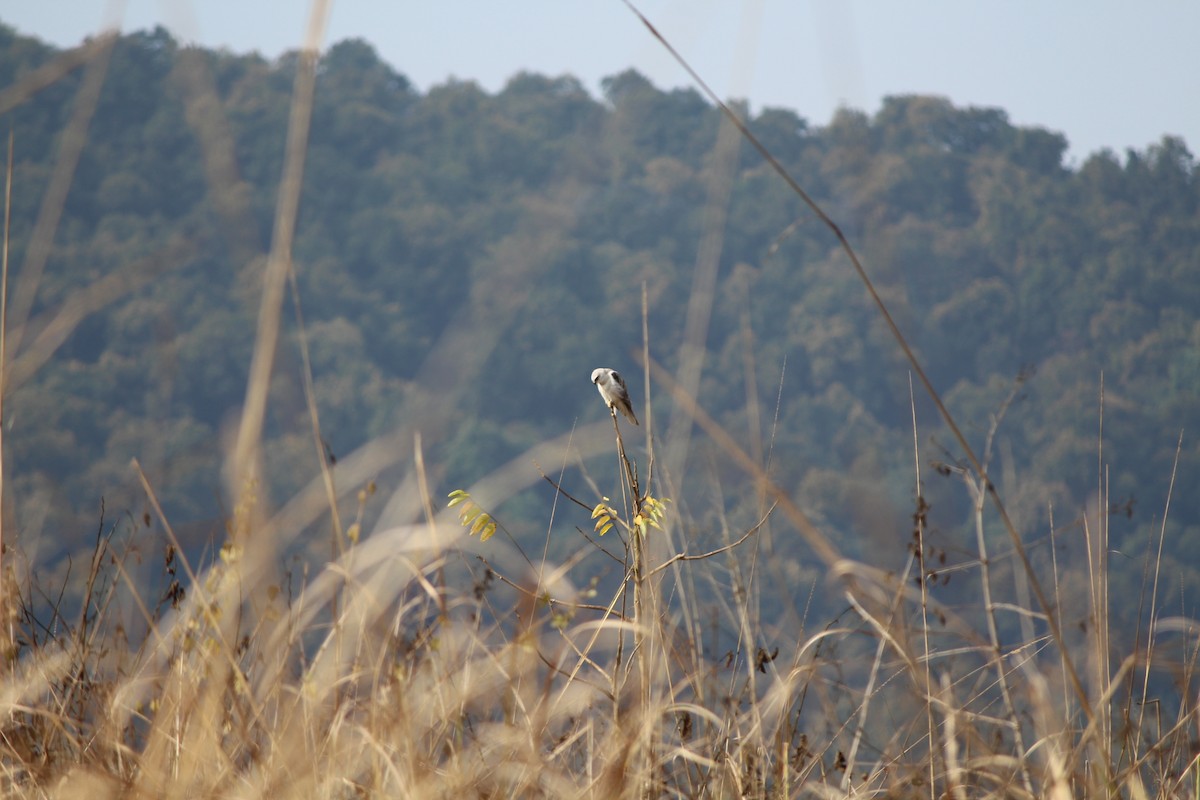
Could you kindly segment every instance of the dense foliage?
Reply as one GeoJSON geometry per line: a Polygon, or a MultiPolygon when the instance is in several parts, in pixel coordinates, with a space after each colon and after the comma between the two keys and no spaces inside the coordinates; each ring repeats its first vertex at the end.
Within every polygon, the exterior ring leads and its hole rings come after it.
{"type": "MultiPolygon", "coordinates": [[[[527,448],[605,414],[586,377],[597,364],[623,368],[640,403],[643,386],[629,352],[641,344],[641,291],[647,285],[651,354],[674,369],[694,304],[694,279],[716,247],[715,299],[704,335],[703,405],[751,448],[770,453],[771,472],[855,551],[894,565],[903,555],[915,502],[909,368],[834,239],[744,142],[728,160],[718,143],[720,113],[694,91],[661,91],[633,71],[608,78],[598,99],[572,78],[520,74],[495,96],[466,81],[419,92],[361,40],[333,45],[321,58],[294,260],[325,442],[334,459],[403,424],[421,428],[439,492],[468,484],[527,448]]],[[[1180,486],[1194,485],[1200,457],[1200,171],[1183,141],[1169,137],[1143,151],[1094,153],[1081,164],[1064,164],[1065,138],[1047,130],[1014,126],[999,108],[957,108],[940,97],[889,97],[874,114],[844,109],[823,127],[781,108],[750,114],[751,130],[843,227],[949,408],[981,452],[994,416],[1019,381],[1020,392],[997,429],[991,471],[1028,537],[1045,537],[1051,512],[1063,527],[1093,508],[1100,488],[1124,513],[1113,521],[1112,548],[1134,559],[1154,549],[1181,433],[1180,486]]],[[[136,456],[179,524],[221,519],[220,445],[244,396],[264,255],[270,243],[296,60],[185,49],[161,30],[123,37],[116,45],[19,347],[5,408],[6,489],[24,535],[49,533],[69,547],[94,528],[99,503],[140,516],[144,501],[128,463],[136,456]],[[64,308],[115,274],[127,290],[89,314],[47,362],[22,373],[21,358],[64,308]]],[[[16,148],[11,256],[18,304],[36,221],[85,78],[78,70],[8,113],[16,148]]],[[[268,497],[277,504],[317,474],[293,322],[278,359],[270,409],[268,497]]],[[[962,457],[918,389],[916,411],[923,478],[945,549],[962,550],[966,493],[936,468],[962,457]]],[[[1172,587],[1192,589],[1200,553],[1200,496],[1181,490],[1171,500],[1167,539],[1172,587]]],[[[756,507],[710,509],[704,475],[732,483],[744,478],[712,460],[698,438],[681,501],[700,519],[720,513],[749,521],[756,507]]],[[[57,52],[0,26],[0,85],[12,85],[57,52]]],[[[671,421],[669,397],[655,395],[663,432],[671,421]]]]}

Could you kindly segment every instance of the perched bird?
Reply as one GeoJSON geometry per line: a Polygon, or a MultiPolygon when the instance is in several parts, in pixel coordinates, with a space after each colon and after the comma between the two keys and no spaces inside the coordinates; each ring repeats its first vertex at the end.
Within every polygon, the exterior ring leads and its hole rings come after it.
{"type": "Polygon", "coordinates": [[[591,378],[609,409],[616,408],[635,425],[640,425],[633,411],[628,391],[623,379],[615,370],[608,368],[598,368],[593,371],[591,378]]]}

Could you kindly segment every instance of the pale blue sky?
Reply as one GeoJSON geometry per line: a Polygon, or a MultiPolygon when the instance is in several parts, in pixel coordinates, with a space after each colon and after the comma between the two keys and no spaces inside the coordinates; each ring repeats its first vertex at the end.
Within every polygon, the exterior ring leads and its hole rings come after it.
{"type": "MultiPolygon", "coordinates": [[[[935,92],[959,104],[1003,107],[1015,124],[1043,126],[1067,134],[1075,161],[1103,147],[1143,149],[1166,134],[1182,136],[1194,154],[1200,147],[1200,3],[1193,0],[1040,0],[895,2],[838,0],[639,0],[635,2],[722,96],[748,97],[755,111],[767,105],[789,107],[815,124],[825,124],[839,104],[874,112],[885,94],[935,92]]],[[[450,77],[474,80],[493,92],[519,69],[553,75],[574,74],[596,93],[601,78],[633,66],[662,88],[688,85],[688,80],[620,0],[430,0],[426,2],[334,0],[323,45],[348,37],[362,37],[373,43],[383,58],[423,90],[450,77]]],[[[63,47],[118,21],[126,31],[163,24],[184,40],[273,56],[301,44],[310,4],[294,0],[0,0],[0,21],[63,47]]]]}

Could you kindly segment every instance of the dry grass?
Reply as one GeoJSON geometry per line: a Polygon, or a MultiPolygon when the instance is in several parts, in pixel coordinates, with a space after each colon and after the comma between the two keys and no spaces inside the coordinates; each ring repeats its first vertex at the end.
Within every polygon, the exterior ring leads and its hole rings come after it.
{"type": "MultiPolygon", "coordinates": [[[[672,507],[657,529],[636,524],[648,490],[674,495],[683,475],[639,476],[617,441],[625,501],[607,538],[567,530],[579,514],[564,493],[546,511],[547,535],[578,537],[578,550],[560,562],[527,558],[501,536],[485,544],[472,539],[428,489],[419,441],[409,430],[368,446],[329,472],[321,451],[319,413],[308,393],[320,478],[278,512],[257,502],[262,417],[285,294],[311,92],[311,60],[302,60],[246,409],[226,472],[235,506],[224,545],[203,566],[188,563],[144,476],[143,485],[158,518],[100,526],[87,569],[48,579],[15,548],[4,552],[0,591],[4,679],[0,684],[0,787],[13,797],[634,797],[1200,797],[1195,750],[1196,624],[1159,618],[1157,584],[1149,592],[1151,626],[1128,652],[1116,652],[1110,627],[1105,486],[1073,549],[1057,547],[1056,530],[1025,545],[987,478],[990,444],[978,459],[959,434],[965,463],[944,468],[960,476],[972,505],[977,555],[943,567],[925,537],[925,507],[918,478],[912,540],[898,543],[892,572],[847,558],[764,467],[761,443],[749,454],[694,401],[695,374],[678,383],[641,351],[645,373],[757,488],[761,514],[741,530],[722,514],[701,522],[672,507]],[[369,478],[414,443],[411,478],[388,526],[362,536],[363,507],[372,501],[369,478]],[[777,559],[761,541],[770,525],[798,530],[817,560],[804,569],[777,559]],[[283,554],[317,522],[333,532],[333,556],[301,564],[283,554]],[[950,570],[979,600],[967,607],[941,605],[931,585],[950,570]],[[782,600],[813,593],[844,612],[819,623],[782,600]],[[163,532],[151,575],[138,564],[151,523],[163,532]],[[608,568],[620,575],[603,590],[577,582],[608,568]],[[722,543],[704,552],[689,546],[704,526],[722,543]],[[986,533],[997,525],[1011,537],[1002,549],[986,533]],[[761,605],[785,610],[764,623],[761,605]],[[1067,608],[1086,623],[1065,628],[1067,608]]],[[[475,502],[492,509],[529,481],[529,462],[573,464],[614,447],[603,424],[548,443],[470,489],[475,502]]],[[[602,494],[580,469],[579,486],[558,486],[589,511],[602,494]]],[[[86,64],[103,79],[104,40],[62,60],[86,64]]],[[[81,94],[74,135],[85,136],[91,95],[81,94]]],[[[887,313],[841,232],[832,227],[883,313],[887,313]]],[[[703,321],[712,292],[700,291],[694,317],[703,321]]],[[[315,10],[309,48],[318,42],[324,10],[315,10]]],[[[919,379],[942,407],[894,325],[919,379]]],[[[43,222],[52,237],[62,202],[43,222]]],[[[40,262],[18,292],[34,291],[40,262]]]]}
{"type": "MultiPolygon", "coordinates": [[[[973,581],[985,599],[978,608],[943,608],[917,575],[923,561],[915,545],[895,574],[842,558],[815,576],[817,591],[841,594],[848,610],[827,624],[754,623],[756,605],[773,587],[767,570],[752,572],[750,546],[762,527],[734,533],[721,552],[681,555],[683,522],[674,511],[647,534],[641,581],[619,545],[636,537],[618,525],[599,543],[616,548],[627,577],[609,597],[570,583],[608,558],[584,539],[572,563],[529,566],[499,537],[480,545],[445,511],[430,522],[375,532],[306,577],[281,574],[270,519],[261,530],[235,531],[257,515],[238,508],[227,544],[198,575],[169,542],[161,552],[162,594],[149,596],[116,527],[101,528],[90,563],[67,587],[41,586],[19,556],[6,559],[4,723],[0,733],[0,775],[6,796],[583,797],[790,797],[794,796],[995,797],[1195,796],[1195,626],[1169,621],[1128,655],[1110,653],[1102,578],[1081,569],[1055,571],[1063,589],[1082,586],[1091,624],[1061,654],[1038,611],[998,600],[983,584],[1016,563],[1013,554],[980,553],[980,559],[956,565],[956,580],[973,581]],[[1062,663],[1067,657],[1084,666],[1086,705],[1070,692],[1062,663]],[[1146,702],[1144,686],[1167,675],[1179,689],[1173,701],[1146,702]],[[998,645],[1004,615],[1027,619],[1028,637],[998,645]],[[71,620],[59,613],[75,591],[82,610],[71,620]],[[1189,638],[1164,645],[1173,627],[1189,638]],[[636,607],[623,594],[639,591],[636,607]]],[[[1099,530],[1083,541],[1094,552],[1103,538],[1099,530]]]]}

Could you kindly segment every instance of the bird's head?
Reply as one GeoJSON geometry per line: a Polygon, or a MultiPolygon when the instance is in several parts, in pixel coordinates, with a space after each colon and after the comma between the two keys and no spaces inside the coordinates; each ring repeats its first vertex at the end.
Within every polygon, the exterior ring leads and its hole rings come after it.
{"type": "Polygon", "coordinates": [[[604,375],[605,371],[602,367],[594,370],[591,376],[591,380],[594,384],[598,384],[604,375]]]}

